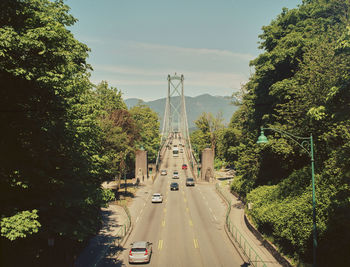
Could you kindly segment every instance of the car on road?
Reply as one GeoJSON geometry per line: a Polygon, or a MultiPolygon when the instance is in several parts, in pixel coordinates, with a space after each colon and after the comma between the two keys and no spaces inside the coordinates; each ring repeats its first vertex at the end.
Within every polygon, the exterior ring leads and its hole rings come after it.
{"type": "Polygon", "coordinates": [[[161,176],[166,176],[167,174],[167,170],[161,170],[161,176]]]}
{"type": "Polygon", "coordinates": [[[179,179],[179,175],[178,171],[173,171],[173,177],[171,178],[175,179],[179,179]]]}
{"type": "Polygon", "coordinates": [[[182,164],[182,168],[183,170],[187,170],[188,167],[187,164],[182,164]]]}
{"type": "Polygon", "coordinates": [[[129,263],[149,263],[151,258],[152,252],[152,243],[151,243],[147,241],[139,241],[131,243],[131,247],[129,253],[129,263]]]}
{"type": "Polygon", "coordinates": [[[163,198],[162,194],[158,193],[154,193],[152,196],[152,203],[161,203],[163,202],[163,198]]]}
{"type": "Polygon", "coordinates": [[[183,153],[183,148],[180,148],[180,153],[183,153]]]}
{"type": "Polygon", "coordinates": [[[178,183],[174,182],[170,184],[170,188],[171,192],[173,190],[179,190],[179,186],[178,183]]]}
{"type": "Polygon", "coordinates": [[[194,186],[195,184],[194,179],[192,178],[187,178],[186,181],[186,186],[194,186]]]}

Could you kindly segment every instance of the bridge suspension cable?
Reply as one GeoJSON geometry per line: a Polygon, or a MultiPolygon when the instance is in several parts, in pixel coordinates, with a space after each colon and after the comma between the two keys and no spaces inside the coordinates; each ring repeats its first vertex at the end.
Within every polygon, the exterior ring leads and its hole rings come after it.
{"type": "Polygon", "coordinates": [[[190,138],[188,126],[187,114],[184,91],[184,76],[182,75],[180,76],[176,74],[172,76],[169,74],[167,78],[168,82],[168,87],[163,122],[162,129],[160,146],[156,162],[157,170],[159,167],[160,157],[164,152],[166,148],[170,146],[169,141],[170,143],[171,138],[178,136],[183,139],[187,156],[191,164],[192,169],[195,163],[197,163],[195,158],[193,154],[190,138]]]}

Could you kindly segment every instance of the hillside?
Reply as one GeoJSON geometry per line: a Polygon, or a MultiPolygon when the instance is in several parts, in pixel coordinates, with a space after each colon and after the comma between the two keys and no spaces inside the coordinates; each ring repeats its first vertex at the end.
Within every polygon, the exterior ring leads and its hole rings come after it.
{"type": "MultiPolygon", "coordinates": [[[[213,96],[208,94],[205,94],[194,97],[185,96],[186,105],[186,109],[188,120],[188,127],[191,128],[195,127],[194,121],[204,112],[209,112],[216,115],[220,112],[222,112],[224,123],[228,124],[231,118],[233,113],[237,110],[237,107],[231,104],[231,101],[229,97],[217,96],[213,96]]],[[[152,109],[159,114],[162,124],[165,106],[166,98],[162,98],[157,100],[146,102],[142,102],[147,105],[152,109]]],[[[133,98],[124,100],[128,108],[132,107],[138,103],[139,99],[133,98]]],[[[173,97],[172,100],[175,106],[179,105],[180,97],[173,97]]]]}

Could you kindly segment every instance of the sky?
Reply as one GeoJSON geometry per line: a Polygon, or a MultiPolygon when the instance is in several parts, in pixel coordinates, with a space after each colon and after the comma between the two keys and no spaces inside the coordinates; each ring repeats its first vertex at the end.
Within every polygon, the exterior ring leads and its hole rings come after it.
{"type": "Polygon", "coordinates": [[[118,88],[123,94],[124,99],[137,98],[148,101],[166,97],[168,84],[167,76],[175,73],[184,75],[184,88],[186,96],[195,96],[207,93],[213,95],[229,96],[247,82],[254,69],[249,66],[249,62],[264,51],[258,49],[259,36],[262,32],[262,26],[267,25],[281,13],[283,6],[292,9],[301,4],[303,0],[178,0],[174,1],[160,0],[68,0],[64,1],[71,8],[70,13],[79,21],[69,28],[77,39],[87,45],[91,50],[88,61],[92,66],[91,81],[96,84],[104,80],[111,86],[118,88]]]}

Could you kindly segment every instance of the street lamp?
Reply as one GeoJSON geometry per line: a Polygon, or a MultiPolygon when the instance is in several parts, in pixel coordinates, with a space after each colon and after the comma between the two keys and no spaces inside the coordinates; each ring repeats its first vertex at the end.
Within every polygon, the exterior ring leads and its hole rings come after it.
{"type": "Polygon", "coordinates": [[[278,129],[270,128],[265,128],[261,127],[261,131],[257,143],[258,144],[268,143],[268,139],[267,138],[264,134],[264,130],[271,130],[279,133],[282,135],[284,135],[295,142],[297,144],[310,156],[311,161],[312,183],[312,196],[313,218],[313,267],[316,267],[316,261],[317,239],[317,233],[316,220],[315,193],[315,189],[314,166],[314,154],[313,145],[314,147],[312,134],[310,134],[310,137],[302,137],[296,136],[292,134],[278,129]]]}

